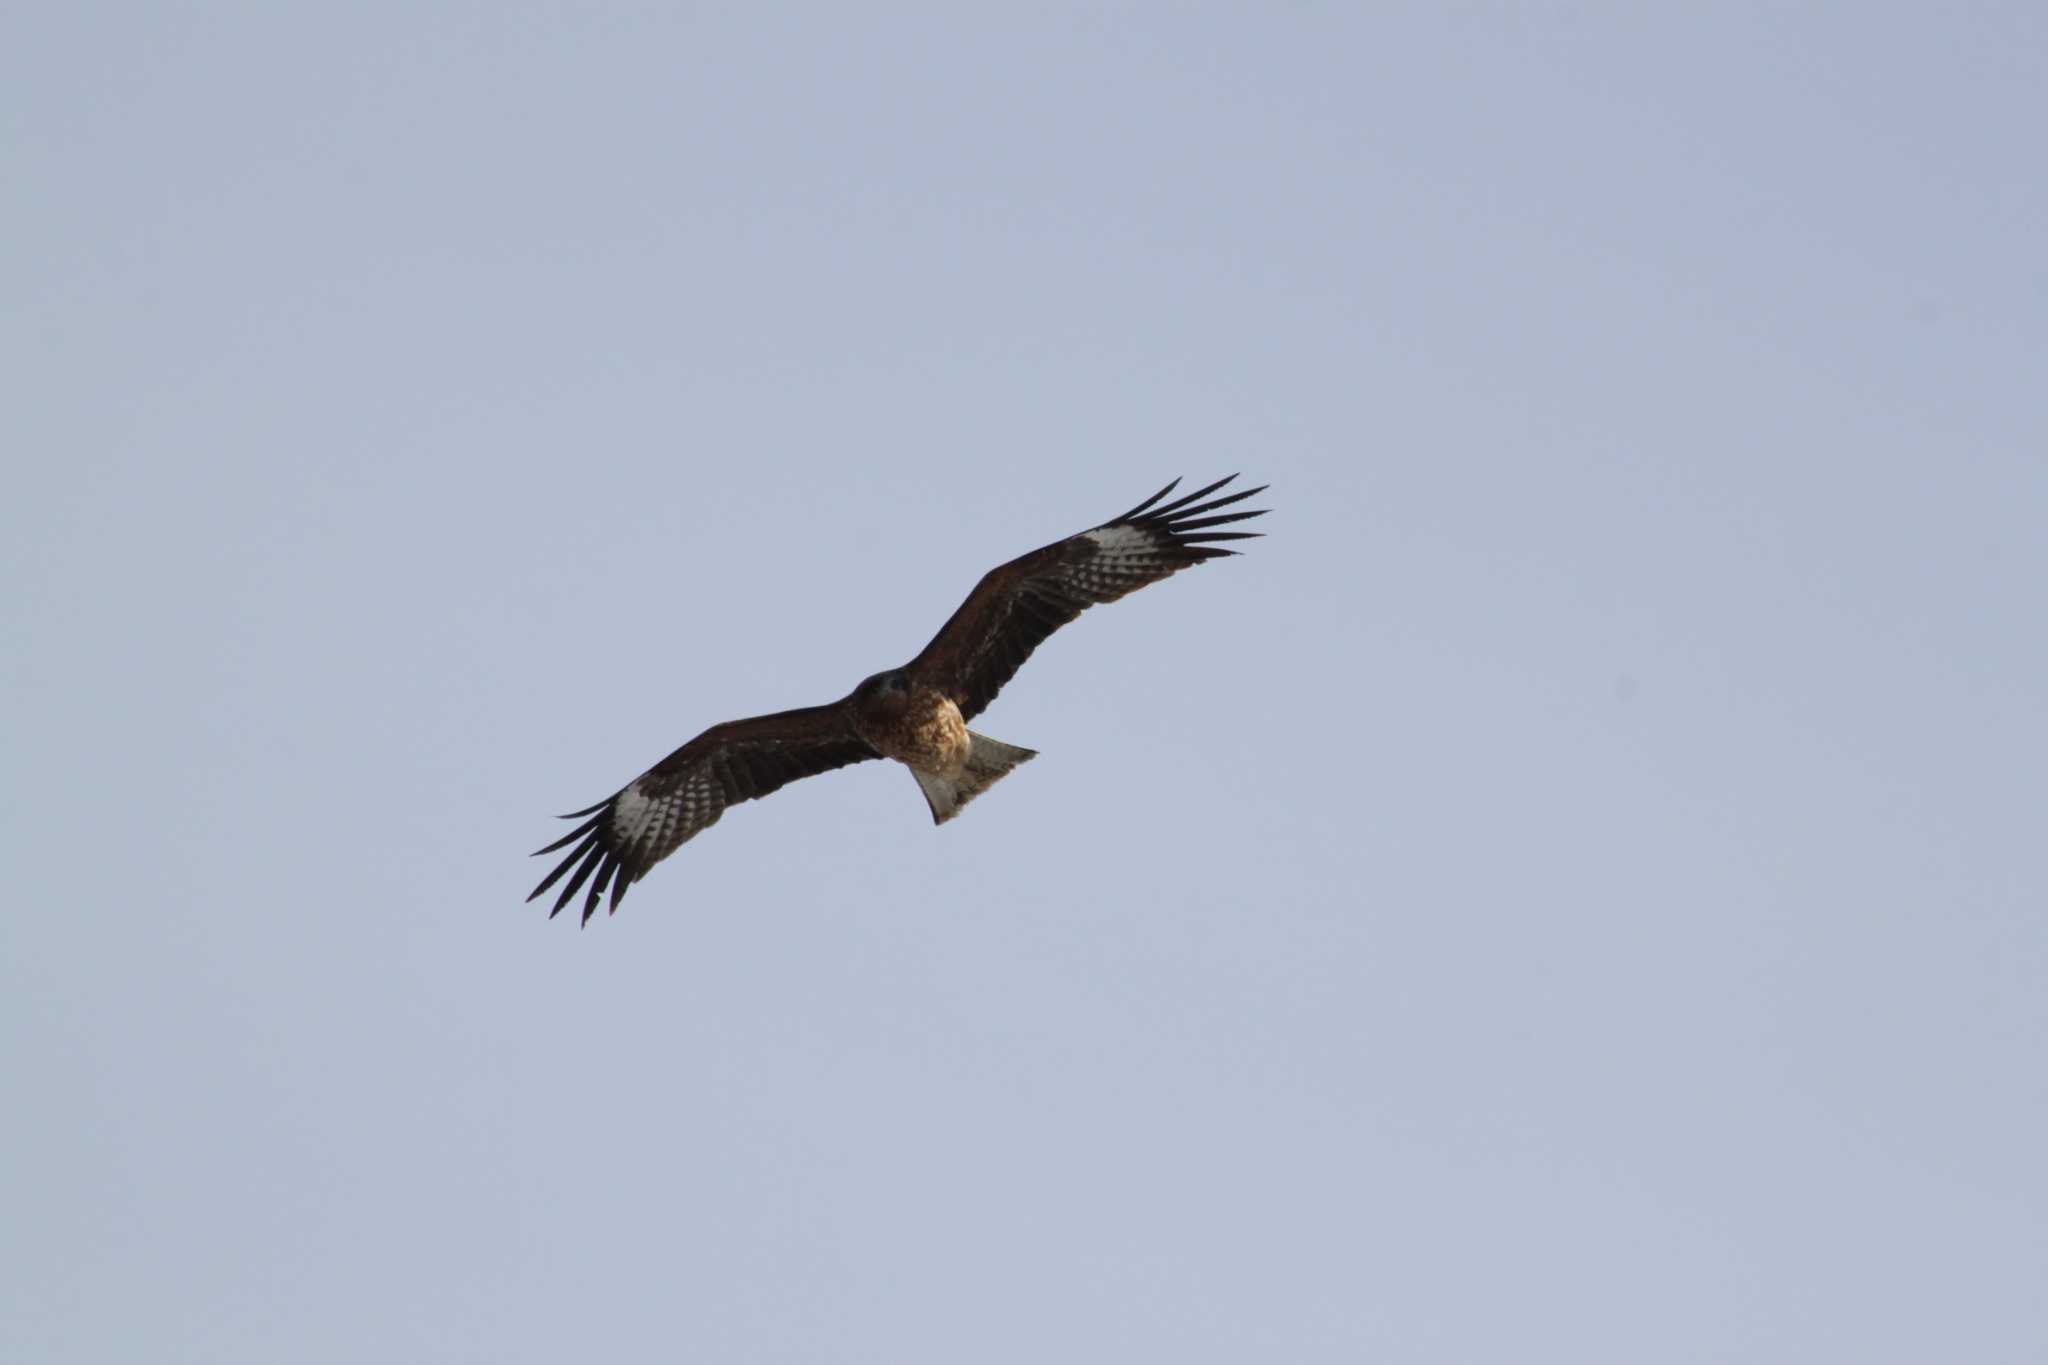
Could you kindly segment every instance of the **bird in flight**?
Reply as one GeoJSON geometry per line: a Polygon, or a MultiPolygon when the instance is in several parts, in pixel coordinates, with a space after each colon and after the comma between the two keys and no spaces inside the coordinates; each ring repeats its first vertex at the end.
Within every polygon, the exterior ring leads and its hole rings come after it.
{"type": "Polygon", "coordinates": [[[568,875],[549,916],[557,915],[588,884],[581,920],[587,924],[608,889],[614,913],[628,887],[688,840],[718,821],[728,806],[770,794],[792,781],[870,759],[891,758],[910,768],[938,825],[1037,752],[971,732],[965,723],[986,708],[1040,643],[1091,605],[1110,602],[1193,565],[1237,552],[1216,543],[1256,537],[1256,533],[1215,529],[1265,514],[1264,510],[1218,512],[1264,491],[1264,486],[1212,498],[1234,475],[1160,506],[1179,480],[1119,517],[1003,564],[986,574],[920,654],[901,667],[871,675],[838,702],[714,725],[597,805],[561,817],[583,822],[534,856],[570,850],[526,899],[533,900],[568,875]]]}

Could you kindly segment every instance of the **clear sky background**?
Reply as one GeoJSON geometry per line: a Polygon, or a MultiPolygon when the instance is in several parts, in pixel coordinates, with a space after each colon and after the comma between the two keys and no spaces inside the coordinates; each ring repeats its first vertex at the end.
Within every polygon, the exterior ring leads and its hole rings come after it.
{"type": "Polygon", "coordinates": [[[12,893],[0,926],[0,1359],[25,1362],[698,1361],[2038,1361],[2048,1355],[2048,541],[2047,22],[2039,5],[1498,7],[18,5],[1,24],[5,855],[12,893]],[[1046,645],[977,727],[1044,754],[941,831],[903,771],[865,764],[734,810],[585,932],[521,902],[559,825],[713,721],[831,699],[915,652],[987,567],[1117,513],[1168,480],[1234,471],[1273,486],[1251,551],[1088,615],[1046,645]]]}

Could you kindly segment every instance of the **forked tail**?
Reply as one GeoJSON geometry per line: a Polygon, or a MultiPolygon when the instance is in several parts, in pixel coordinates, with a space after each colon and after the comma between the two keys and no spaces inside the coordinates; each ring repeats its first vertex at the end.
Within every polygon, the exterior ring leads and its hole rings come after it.
{"type": "Polygon", "coordinates": [[[969,731],[970,745],[969,756],[959,772],[949,777],[912,770],[932,812],[935,824],[942,824],[957,815],[970,801],[1022,763],[1036,756],[1037,751],[1015,746],[969,731]]]}

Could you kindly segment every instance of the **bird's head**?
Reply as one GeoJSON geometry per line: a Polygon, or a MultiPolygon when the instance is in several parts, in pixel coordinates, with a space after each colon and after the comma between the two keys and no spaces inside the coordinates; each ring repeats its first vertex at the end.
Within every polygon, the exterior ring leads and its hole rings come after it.
{"type": "Polygon", "coordinates": [[[870,676],[857,687],[854,694],[855,703],[864,711],[893,715],[900,714],[908,704],[910,693],[909,679],[902,670],[890,670],[870,676]]]}

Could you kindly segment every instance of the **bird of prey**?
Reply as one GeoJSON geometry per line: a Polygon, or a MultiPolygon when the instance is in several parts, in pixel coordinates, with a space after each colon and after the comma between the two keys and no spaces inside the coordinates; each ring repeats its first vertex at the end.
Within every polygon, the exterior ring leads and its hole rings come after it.
{"type": "Polygon", "coordinates": [[[909,664],[872,675],[837,702],[714,725],[597,805],[561,817],[583,822],[534,856],[571,849],[527,898],[530,902],[570,873],[549,916],[557,914],[589,883],[581,920],[587,924],[608,889],[614,913],[628,887],[688,840],[718,821],[727,806],[767,795],[794,780],[870,759],[891,758],[909,767],[939,825],[1036,752],[971,732],[965,723],[986,708],[1040,643],[1091,605],[1113,601],[1193,565],[1237,552],[1216,543],[1256,537],[1256,533],[1215,529],[1265,514],[1264,510],[1217,512],[1263,491],[1265,486],[1212,498],[1234,475],[1160,506],[1179,480],[1117,518],[1003,564],[986,574],[925,648],[909,664]]]}

